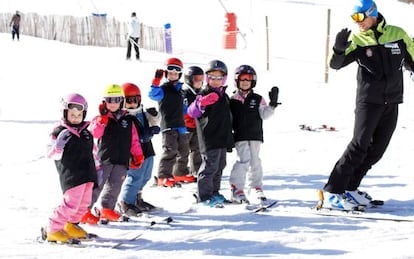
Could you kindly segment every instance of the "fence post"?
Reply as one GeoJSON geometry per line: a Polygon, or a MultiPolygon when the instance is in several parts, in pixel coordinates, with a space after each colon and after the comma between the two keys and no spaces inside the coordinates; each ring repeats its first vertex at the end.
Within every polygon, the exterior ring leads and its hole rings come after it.
{"type": "Polygon", "coordinates": [[[172,54],[172,38],[171,25],[172,24],[168,23],[164,25],[165,45],[165,49],[168,54],[172,54]]]}

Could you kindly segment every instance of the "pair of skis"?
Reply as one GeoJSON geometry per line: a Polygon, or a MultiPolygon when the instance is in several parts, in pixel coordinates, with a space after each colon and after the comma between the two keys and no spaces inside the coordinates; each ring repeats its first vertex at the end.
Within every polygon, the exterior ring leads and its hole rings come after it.
{"type": "MultiPolygon", "coordinates": [[[[41,231],[40,237],[37,237],[36,240],[37,242],[42,243],[61,245],[65,245],[73,247],[81,248],[88,247],[88,245],[85,245],[84,242],[92,241],[94,240],[98,241],[101,239],[105,241],[112,241],[106,238],[102,238],[97,235],[92,233],[88,233],[87,237],[84,239],[71,238],[66,242],[56,242],[52,241],[52,242],[47,241],[47,235],[46,228],[42,226],[41,231]]],[[[152,229],[155,225],[160,224],[169,224],[174,221],[171,216],[169,216],[157,221],[155,220],[150,221],[148,226],[143,230],[142,230],[132,237],[118,242],[109,248],[116,249],[129,242],[134,241],[138,239],[147,232],[152,229]]]]}

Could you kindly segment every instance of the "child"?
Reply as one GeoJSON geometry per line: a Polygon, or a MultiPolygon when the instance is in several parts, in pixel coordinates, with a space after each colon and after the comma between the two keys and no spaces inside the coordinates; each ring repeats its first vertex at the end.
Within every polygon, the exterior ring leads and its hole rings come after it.
{"type": "Polygon", "coordinates": [[[237,90],[230,100],[230,108],[232,113],[233,123],[233,132],[237,154],[237,160],[233,166],[229,179],[231,187],[232,201],[238,203],[250,203],[245,195],[244,190],[247,172],[248,173],[249,185],[252,195],[255,194],[257,199],[261,202],[267,200],[262,189],[262,183],[263,173],[261,163],[259,156],[260,147],[263,141],[263,120],[272,116],[277,105],[278,92],[278,88],[274,87],[269,94],[271,99],[269,107],[261,95],[254,93],[253,90],[257,81],[257,76],[255,70],[250,65],[241,65],[236,69],[234,79],[237,90]]]}
{"type": "Polygon", "coordinates": [[[177,58],[169,58],[166,62],[166,70],[162,69],[157,69],[150,89],[149,97],[153,100],[158,102],[161,115],[161,125],[163,153],[161,156],[159,164],[157,185],[161,186],[170,187],[176,186],[176,182],[194,182],[194,176],[190,175],[187,167],[188,161],[189,147],[186,129],[184,119],[184,106],[181,91],[182,83],[178,81],[182,75],[183,63],[177,58]],[[160,86],[162,77],[164,77],[168,80],[160,86]]]}
{"type": "Polygon", "coordinates": [[[91,201],[93,187],[97,180],[97,176],[93,154],[93,137],[87,128],[90,122],[84,121],[88,107],[85,98],[79,94],[74,93],[69,95],[62,100],[63,112],[63,117],[59,125],[53,131],[51,135],[51,142],[48,146],[48,157],[54,159],[57,170],[59,174],[60,183],[63,193],[63,202],[54,210],[53,214],[49,219],[49,223],[46,229],[46,240],[52,242],[69,242],[73,239],[82,239],[87,237],[87,232],[81,228],[78,224],[83,214],[86,212],[91,201]]]}
{"type": "Polygon", "coordinates": [[[118,221],[121,216],[118,212],[114,210],[123,182],[125,178],[128,166],[136,168],[140,168],[143,162],[144,158],[140,144],[137,130],[134,121],[136,118],[122,110],[124,99],[124,94],[120,85],[113,84],[106,87],[104,94],[104,99],[99,106],[100,115],[95,117],[91,122],[90,129],[93,136],[98,139],[98,154],[101,160],[102,174],[102,184],[93,190],[92,205],[100,198],[100,204],[95,209],[95,215],[89,211],[83,216],[81,223],[87,223],[96,224],[96,216],[99,216],[102,221],[118,221]]]}
{"type": "Polygon", "coordinates": [[[155,206],[143,200],[142,195],[142,191],[147,182],[150,180],[152,174],[153,164],[155,153],[151,140],[154,134],[158,134],[160,131],[160,127],[158,126],[160,119],[160,115],[154,108],[150,108],[145,111],[141,102],[141,93],[139,87],[132,83],[126,83],[122,85],[125,96],[125,102],[124,107],[129,113],[137,118],[136,125],[140,140],[140,144],[145,158],[141,168],[130,167],[127,172],[127,176],[123,184],[118,204],[121,212],[127,215],[136,216],[141,213],[150,211],[155,209],[155,206]]]}
{"type": "MultiPolygon", "coordinates": [[[[182,91],[184,100],[184,105],[187,107],[195,100],[198,93],[203,85],[204,77],[204,71],[200,67],[196,66],[190,66],[184,74],[184,83],[182,91]]],[[[187,112],[184,117],[186,127],[187,127],[190,151],[189,156],[190,170],[193,176],[197,179],[197,174],[202,162],[201,155],[199,149],[198,137],[196,129],[196,123],[195,119],[190,116],[187,112]]]]}
{"type": "Polygon", "coordinates": [[[225,93],[226,87],[224,85],[226,81],[227,73],[227,67],[222,61],[216,60],[209,62],[206,72],[206,79],[207,85],[202,89],[194,102],[189,106],[188,111],[189,115],[197,119],[197,132],[199,139],[200,150],[203,160],[199,171],[197,185],[198,183],[198,201],[212,207],[223,207],[223,203],[226,199],[219,193],[221,182],[222,172],[226,165],[226,152],[231,149],[234,145],[232,133],[231,114],[229,104],[229,96],[225,93]]]}

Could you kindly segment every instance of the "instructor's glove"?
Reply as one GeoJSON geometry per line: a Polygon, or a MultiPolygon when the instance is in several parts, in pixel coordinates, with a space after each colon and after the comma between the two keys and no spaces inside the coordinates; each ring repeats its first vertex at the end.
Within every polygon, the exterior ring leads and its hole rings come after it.
{"type": "Polygon", "coordinates": [[[199,100],[199,102],[201,106],[205,107],[209,105],[211,105],[218,101],[219,97],[217,93],[213,92],[208,94],[204,96],[202,96],[199,100]]]}
{"type": "Polygon", "coordinates": [[[279,89],[277,86],[273,86],[269,92],[269,97],[270,101],[269,105],[275,108],[281,103],[278,103],[278,99],[279,89]]]}
{"type": "Polygon", "coordinates": [[[56,139],[56,148],[59,149],[64,149],[64,148],[66,144],[72,136],[69,130],[67,129],[63,129],[59,134],[56,139]]]}
{"type": "Polygon", "coordinates": [[[152,80],[152,85],[156,86],[160,86],[161,80],[163,78],[165,71],[162,69],[157,69],[155,73],[153,81],[152,80]]]}
{"type": "Polygon", "coordinates": [[[336,40],[333,48],[334,48],[335,51],[340,54],[345,52],[346,49],[350,46],[351,42],[352,41],[348,41],[348,39],[351,33],[351,30],[346,29],[348,28],[343,28],[336,36],[336,40]]]}

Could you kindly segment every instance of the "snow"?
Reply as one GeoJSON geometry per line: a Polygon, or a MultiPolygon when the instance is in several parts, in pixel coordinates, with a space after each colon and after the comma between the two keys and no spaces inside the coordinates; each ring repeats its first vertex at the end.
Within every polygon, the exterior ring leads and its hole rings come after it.
{"type": "MultiPolygon", "coordinates": [[[[87,242],[90,246],[82,248],[38,244],[35,240],[53,209],[61,200],[61,191],[53,161],[45,159],[45,147],[54,124],[60,117],[59,99],[69,92],[79,92],[87,98],[90,107],[87,120],[96,115],[101,93],[107,84],[133,82],[140,86],[145,107],[157,105],[146,97],[153,74],[170,55],[141,50],[143,62],[125,61],[125,49],[80,46],[28,37],[23,34],[20,42],[12,42],[9,33],[0,34],[1,47],[0,100],[0,195],[3,207],[0,217],[0,257],[9,258],[259,258],[414,258],[412,247],[414,227],[413,222],[400,222],[317,216],[309,213],[317,200],[317,190],[323,187],[334,164],[344,150],[352,135],[355,86],[355,64],[338,71],[329,70],[329,83],[324,83],[325,36],[327,8],[331,8],[331,45],[337,31],[343,27],[357,29],[350,20],[348,14],[349,6],[341,1],[272,1],[222,0],[228,10],[237,13],[239,29],[247,35],[246,49],[240,37],[237,50],[222,50],[221,46],[224,11],[218,1],[189,1],[168,2],[168,7],[158,7],[167,3],[158,0],[148,1],[143,4],[138,1],[59,1],[59,7],[54,1],[2,0],[0,9],[5,12],[36,12],[44,14],[76,14],[81,15],[101,9],[121,19],[128,17],[131,11],[136,11],[143,21],[156,26],[172,22],[174,55],[182,59],[186,66],[194,64],[203,66],[212,59],[222,59],[232,71],[243,62],[254,66],[259,74],[256,91],[267,98],[267,91],[274,85],[279,85],[281,106],[277,108],[275,115],[264,123],[265,139],[261,152],[264,171],[264,191],[268,197],[280,201],[272,210],[257,215],[250,213],[241,206],[230,205],[223,209],[213,209],[193,206],[192,194],[196,189],[195,183],[172,189],[146,186],[143,196],[147,201],[164,208],[166,212],[150,217],[137,218],[127,222],[93,226],[86,225],[85,229],[113,242],[105,241],[87,242]],[[264,22],[266,14],[269,18],[270,40],[270,70],[266,70],[264,22]],[[336,132],[312,132],[299,130],[300,123],[317,127],[322,124],[336,127],[336,132]],[[131,238],[141,233],[139,238],[116,249],[109,248],[119,240],[131,238]],[[174,220],[169,226],[158,221],[169,214],[174,220]],[[152,220],[160,223],[148,229],[152,220]]],[[[414,149],[410,143],[414,127],[412,112],[414,108],[413,83],[406,72],[405,85],[405,103],[400,106],[399,122],[390,145],[382,160],[374,166],[362,182],[361,189],[370,193],[374,198],[385,200],[384,212],[372,214],[414,219],[413,177],[411,159],[414,149]]],[[[389,23],[401,26],[412,36],[414,31],[407,18],[414,6],[393,1],[377,0],[377,6],[389,23]]],[[[222,193],[229,197],[228,177],[236,156],[229,152],[222,183],[222,193]]],[[[159,135],[153,139],[157,154],[161,154],[161,140],[159,135]]],[[[228,93],[235,89],[230,79],[228,93]]],[[[157,172],[157,161],[153,173],[157,172]]]]}

